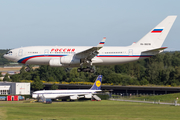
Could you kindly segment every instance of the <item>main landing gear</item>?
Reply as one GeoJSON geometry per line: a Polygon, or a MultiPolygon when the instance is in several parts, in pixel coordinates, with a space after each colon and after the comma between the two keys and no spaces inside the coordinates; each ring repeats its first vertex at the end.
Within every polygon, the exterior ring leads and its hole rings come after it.
{"type": "Polygon", "coordinates": [[[78,68],[77,71],[80,72],[87,72],[94,73],[96,71],[92,68],[89,67],[85,68],[78,68]]]}
{"type": "Polygon", "coordinates": [[[80,68],[77,69],[77,72],[84,72],[95,73],[95,69],[93,65],[92,67],[92,61],[91,60],[83,59],[85,60],[80,60],[80,68]],[[85,66],[86,66],[86,67],[85,68],[85,66]]]}
{"type": "Polygon", "coordinates": [[[26,65],[25,71],[28,72],[30,72],[31,69],[29,65],[26,65]]]}

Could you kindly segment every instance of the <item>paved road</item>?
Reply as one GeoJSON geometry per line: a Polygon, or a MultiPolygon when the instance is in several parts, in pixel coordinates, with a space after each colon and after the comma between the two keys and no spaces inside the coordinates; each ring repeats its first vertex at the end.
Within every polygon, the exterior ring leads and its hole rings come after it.
{"type": "Polygon", "coordinates": [[[180,104],[174,103],[176,102],[172,103],[159,102],[153,101],[142,101],[134,100],[130,100],[118,99],[110,98],[109,100],[119,101],[132,102],[145,103],[158,104],[162,104],[171,105],[180,106],[180,104]]]}

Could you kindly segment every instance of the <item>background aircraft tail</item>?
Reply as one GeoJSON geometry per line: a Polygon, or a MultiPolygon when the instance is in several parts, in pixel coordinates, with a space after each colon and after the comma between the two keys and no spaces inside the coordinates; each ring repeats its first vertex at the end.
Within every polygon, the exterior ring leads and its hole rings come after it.
{"type": "Polygon", "coordinates": [[[135,47],[139,47],[154,48],[160,48],[162,45],[172,26],[177,16],[167,16],[165,19],[149,32],[141,39],[136,43],[135,43],[131,46],[135,47]]]}
{"type": "Polygon", "coordinates": [[[96,80],[92,87],[91,86],[90,90],[101,90],[102,76],[103,75],[99,75],[96,80]]]}

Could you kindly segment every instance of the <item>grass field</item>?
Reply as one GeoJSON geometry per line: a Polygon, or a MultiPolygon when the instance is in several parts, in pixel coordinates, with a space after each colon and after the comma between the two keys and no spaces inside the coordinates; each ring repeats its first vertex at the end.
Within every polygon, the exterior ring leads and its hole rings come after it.
{"type": "Polygon", "coordinates": [[[162,105],[153,104],[135,103],[128,102],[108,101],[92,101],[70,102],[53,102],[52,104],[32,103],[26,103],[11,101],[11,102],[6,101],[2,102],[1,100],[0,105],[0,120],[171,120],[178,120],[180,117],[179,110],[180,112],[180,107],[176,106],[162,105]]]}
{"type": "Polygon", "coordinates": [[[176,100],[177,100],[179,104],[180,102],[179,98],[180,100],[180,93],[172,93],[174,94],[170,94],[158,95],[150,95],[146,96],[148,95],[138,97],[136,96],[128,97],[125,99],[138,100],[144,100],[145,99],[147,101],[155,101],[153,100],[158,101],[160,100],[162,102],[170,102],[171,103],[175,101],[176,100]],[[178,97],[178,101],[177,99],[178,97]]]}

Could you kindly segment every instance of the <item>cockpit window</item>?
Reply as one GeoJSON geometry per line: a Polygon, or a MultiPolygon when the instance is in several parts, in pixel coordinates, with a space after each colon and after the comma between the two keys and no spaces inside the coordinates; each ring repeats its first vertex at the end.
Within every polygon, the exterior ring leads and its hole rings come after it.
{"type": "Polygon", "coordinates": [[[5,54],[9,54],[13,52],[12,51],[9,51],[5,54]]]}

